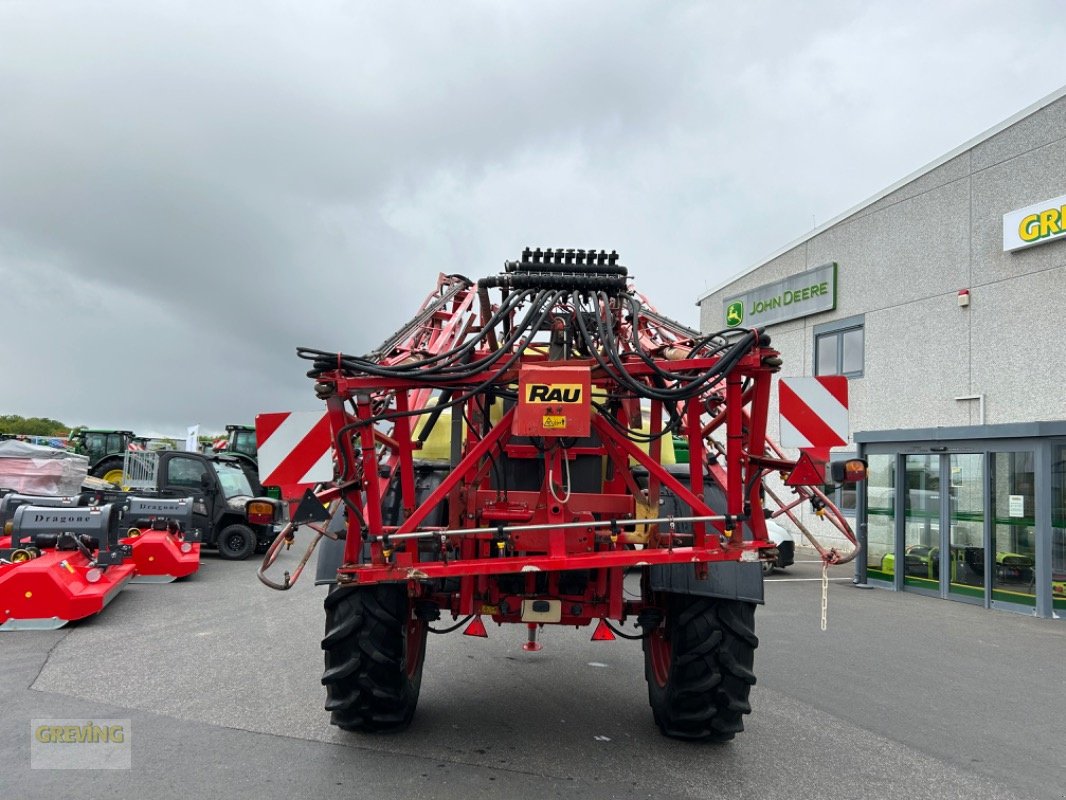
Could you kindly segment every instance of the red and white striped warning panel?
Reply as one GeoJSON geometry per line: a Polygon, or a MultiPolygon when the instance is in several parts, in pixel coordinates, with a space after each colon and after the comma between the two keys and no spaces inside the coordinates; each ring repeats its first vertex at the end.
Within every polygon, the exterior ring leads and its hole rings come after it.
{"type": "Polygon", "coordinates": [[[818,376],[820,377],[782,378],[779,383],[780,445],[792,448],[829,448],[847,445],[849,433],[848,382],[845,376],[818,376]]]}
{"type": "Polygon", "coordinates": [[[291,486],[329,481],[334,477],[329,420],[324,411],[311,412],[288,412],[259,414],[256,418],[256,427],[260,481],[265,486],[291,486]]]}

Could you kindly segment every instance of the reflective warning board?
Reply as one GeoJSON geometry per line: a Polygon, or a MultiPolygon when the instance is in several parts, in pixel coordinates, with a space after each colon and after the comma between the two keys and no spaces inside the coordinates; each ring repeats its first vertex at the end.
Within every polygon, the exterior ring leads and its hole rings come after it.
{"type": "Polygon", "coordinates": [[[779,384],[780,444],[785,447],[823,449],[847,445],[849,433],[848,382],[845,376],[820,376],[818,377],[782,378],[779,384]]]}
{"type": "Polygon", "coordinates": [[[313,412],[287,412],[258,414],[256,418],[256,426],[260,482],[265,486],[292,486],[313,484],[333,480],[333,469],[330,428],[325,410],[313,412]]]}

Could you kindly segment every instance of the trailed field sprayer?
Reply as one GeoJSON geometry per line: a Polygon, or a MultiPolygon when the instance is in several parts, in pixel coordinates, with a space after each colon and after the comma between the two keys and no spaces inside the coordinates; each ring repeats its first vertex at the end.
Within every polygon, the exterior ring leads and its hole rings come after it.
{"type": "MultiPolygon", "coordinates": [[[[819,489],[799,487],[771,513],[763,478],[796,466],[765,436],[772,378],[782,363],[763,330],[733,329],[705,336],[659,314],[634,287],[614,252],[527,250],[501,273],[478,281],[443,274],[412,320],[368,356],[300,348],[317,396],[326,402],[336,478],[302,502],[265,557],[259,578],[280,590],[293,585],[319,541],[318,581],[331,584],[325,602],[325,688],[333,723],[346,730],[379,731],[405,727],[415,713],[429,632],[485,635],[484,619],[525,627],[527,650],[537,650],[544,626],[595,626],[594,639],[641,639],[650,703],[661,732],[678,738],[725,741],[743,729],[753,671],[755,605],[763,601],[761,562],[777,557],[765,527],[768,516],[785,514],[798,523],[797,505],[808,502],[853,541],[848,525],[819,489]],[[315,534],[297,568],[280,583],[266,575],[280,548],[303,525],[315,534]],[[674,436],[687,442],[690,464],[671,463],[674,436]],[[628,572],[640,590],[624,592],[628,572]]],[[[820,547],[826,562],[840,562],[854,556],[820,547]]]]}

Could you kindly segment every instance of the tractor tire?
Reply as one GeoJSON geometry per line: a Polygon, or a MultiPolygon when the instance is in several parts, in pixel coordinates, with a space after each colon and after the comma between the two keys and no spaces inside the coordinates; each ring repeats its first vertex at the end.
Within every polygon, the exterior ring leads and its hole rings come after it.
{"type": "Polygon", "coordinates": [[[120,457],[111,457],[102,459],[92,470],[90,475],[108,481],[117,486],[121,486],[123,475],[123,459],[120,457]]]}
{"type": "Polygon", "coordinates": [[[663,623],[644,639],[645,671],[655,721],[663,734],[672,738],[718,742],[730,741],[743,728],[743,715],[750,713],[749,692],[756,679],[752,670],[754,649],[759,645],[754,630],[755,604],[743,601],[674,594],[664,595],[666,614],[663,623]]]}
{"type": "Polygon", "coordinates": [[[223,529],[219,534],[216,540],[220,557],[227,560],[244,560],[250,557],[255,550],[257,543],[256,534],[247,526],[240,524],[231,524],[223,529]]]}
{"type": "Polygon", "coordinates": [[[427,634],[427,622],[416,618],[404,584],[379,584],[363,587],[333,586],[325,599],[326,623],[322,647],[325,652],[325,670],[322,680],[327,696],[325,709],[331,712],[331,722],[343,730],[372,733],[402,730],[409,725],[415,712],[420,688],[427,634]]]}

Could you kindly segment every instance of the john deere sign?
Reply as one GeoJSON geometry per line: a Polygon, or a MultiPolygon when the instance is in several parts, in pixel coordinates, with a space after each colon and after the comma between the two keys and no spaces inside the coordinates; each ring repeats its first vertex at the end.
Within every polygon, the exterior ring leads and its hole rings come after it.
{"type": "Polygon", "coordinates": [[[761,327],[835,309],[837,262],[832,262],[775,282],[726,298],[724,302],[725,322],[728,327],[761,327]]]}

